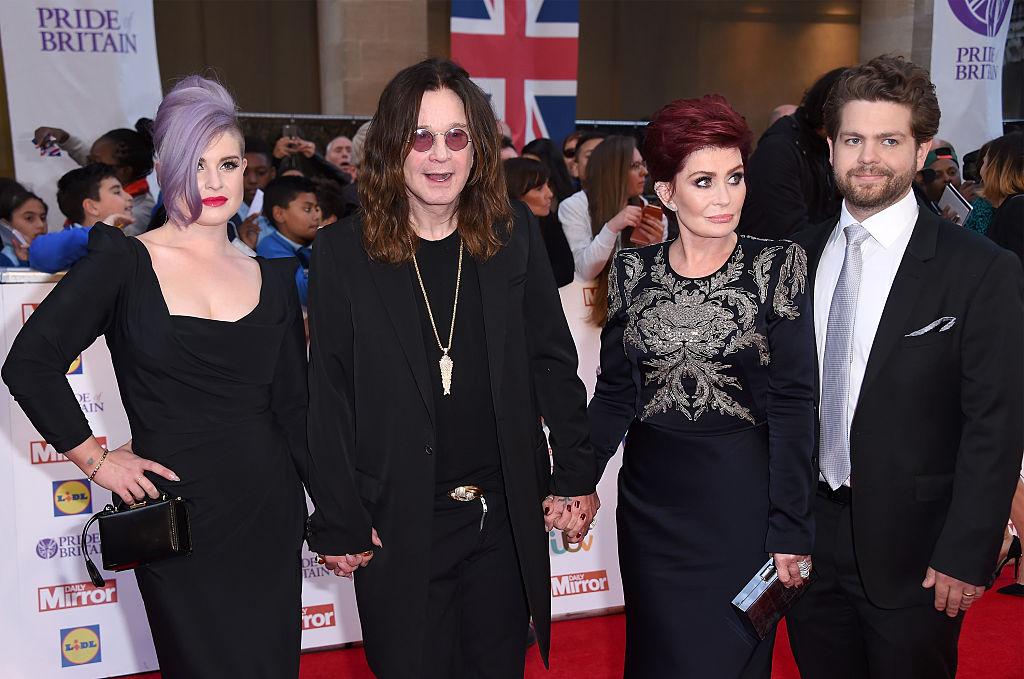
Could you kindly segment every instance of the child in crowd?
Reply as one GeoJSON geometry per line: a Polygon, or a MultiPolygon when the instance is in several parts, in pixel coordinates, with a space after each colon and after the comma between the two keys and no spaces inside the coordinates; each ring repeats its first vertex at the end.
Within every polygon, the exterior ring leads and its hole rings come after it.
{"type": "Polygon", "coordinates": [[[237,213],[229,222],[229,238],[233,240],[235,236],[251,249],[256,250],[258,243],[261,242],[273,232],[273,227],[265,215],[268,208],[264,207],[259,215],[249,215],[250,207],[258,190],[265,190],[267,186],[276,176],[271,149],[263,140],[257,137],[247,136],[244,139],[245,158],[246,164],[243,177],[243,201],[237,213]],[[231,233],[232,228],[236,228],[236,233],[231,233]]]}
{"type": "Polygon", "coordinates": [[[28,267],[29,244],[37,237],[47,232],[47,206],[40,198],[20,185],[12,182],[0,195],[0,267],[28,267]]]}
{"type": "Polygon", "coordinates": [[[59,209],[72,224],[62,231],[40,235],[32,241],[29,250],[29,263],[32,268],[49,273],[66,270],[86,254],[89,229],[99,221],[118,228],[133,223],[132,210],[132,198],[123,188],[112,166],[101,163],[93,163],[84,167],[69,171],[58,180],[57,200],[59,209]]]}
{"type": "Polygon", "coordinates": [[[297,261],[296,281],[301,304],[305,306],[307,301],[308,269],[312,243],[320,224],[320,209],[318,204],[315,185],[307,178],[299,176],[282,176],[272,181],[266,186],[263,212],[274,228],[273,232],[259,243],[257,250],[258,255],[268,258],[294,257],[297,261]]]}
{"type": "Polygon", "coordinates": [[[320,227],[325,226],[340,220],[344,209],[343,189],[335,181],[320,177],[310,178],[314,184],[318,204],[321,214],[320,227]]]}
{"type": "Polygon", "coordinates": [[[126,235],[136,235],[146,231],[156,202],[147,183],[147,177],[153,170],[152,119],[140,118],[135,124],[134,129],[122,128],[110,130],[95,140],[89,148],[84,142],[63,129],[47,126],[36,129],[34,138],[37,145],[43,149],[57,143],[81,166],[97,162],[113,166],[124,191],[133,197],[132,215],[136,221],[124,227],[126,235]]]}

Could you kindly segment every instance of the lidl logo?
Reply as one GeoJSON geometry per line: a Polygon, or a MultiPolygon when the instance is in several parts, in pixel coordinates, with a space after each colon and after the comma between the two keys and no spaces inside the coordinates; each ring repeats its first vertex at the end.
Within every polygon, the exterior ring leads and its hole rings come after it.
{"type": "Polygon", "coordinates": [[[89,482],[83,479],[79,480],[56,481],[52,482],[53,490],[54,517],[77,515],[91,512],[91,494],[89,482]]]}
{"type": "Polygon", "coordinates": [[[81,375],[83,372],[82,361],[82,357],[80,353],[74,360],[71,364],[67,371],[66,375],[81,375]]]}
{"type": "Polygon", "coordinates": [[[81,627],[61,629],[60,633],[62,660],[62,667],[67,667],[101,662],[100,631],[99,624],[81,627]]]}

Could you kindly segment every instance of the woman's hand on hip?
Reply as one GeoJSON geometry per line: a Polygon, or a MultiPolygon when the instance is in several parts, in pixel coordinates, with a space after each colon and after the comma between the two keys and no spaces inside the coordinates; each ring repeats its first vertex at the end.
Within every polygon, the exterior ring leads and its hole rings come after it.
{"type": "Polygon", "coordinates": [[[148,496],[155,499],[160,496],[160,490],[144,475],[147,471],[172,481],[180,481],[179,477],[171,470],[154,461],[143,458],[133,453],[130,442],[120,447],[97,455],[95,450],[80,466],[85,473],[92,476],[92,480],[102,487],[116,494],[127,504],[132,504],[148,496]]]}

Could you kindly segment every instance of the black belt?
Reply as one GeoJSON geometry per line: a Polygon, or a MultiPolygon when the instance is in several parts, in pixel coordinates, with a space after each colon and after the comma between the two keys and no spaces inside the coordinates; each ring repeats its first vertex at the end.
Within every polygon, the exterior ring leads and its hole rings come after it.
{"type": "Polygon", "coordinates": [[[851,501],[851,487],[842,485],[833,491],[827,482],[820,481],[818,484],[818,495],[838,504],[848,505],[851,501]]]}

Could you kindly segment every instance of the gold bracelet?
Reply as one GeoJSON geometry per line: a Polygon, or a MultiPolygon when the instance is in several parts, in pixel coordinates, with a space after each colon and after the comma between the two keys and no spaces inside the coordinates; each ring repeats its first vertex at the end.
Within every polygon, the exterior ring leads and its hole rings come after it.
{"type": "Polygon", "coordinates": [[[105,449],[103,454],[100,459],[98,463],[88,478],[89,481],[93,481],[93,480],[103,463],[109,451],[105,449]]]}

